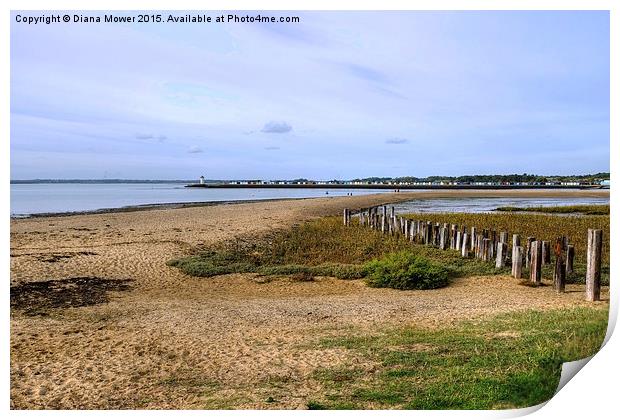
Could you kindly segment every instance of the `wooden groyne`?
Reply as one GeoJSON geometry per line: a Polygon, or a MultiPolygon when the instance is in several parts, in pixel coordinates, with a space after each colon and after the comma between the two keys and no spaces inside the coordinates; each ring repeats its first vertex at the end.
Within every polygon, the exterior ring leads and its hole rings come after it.
{"type": "MultiPolygon", "coordinates": [[[[413,243],[434,247],[443,250],[455,250],[464,258],[475,258],[483,261],[495,263],[496,268],[511,267],[511,275],[518,279],[522,278],[523,265],[529,268],[529,283],[534,286],[539,286],[542,281],[542,266],[552,264],[553,254],[553,289],[559,293],[565,293],[566,275],[573,272],[574,258],[574,247],[566,236],[560,236],[555,239],[552,247],[549,241],[538,240],[533,237],[527,237],[523,247],[519,234],[513,234],[511,242],[509,232],[485,229],[421,220],[412,220],[395,214],[395,209],[384,205],[355,211],[343,209],[343,224],[350,227],[352,214],[359,214],[359,225],[389,235],[402,236],[413,243]]],[[[586,275],[586,301],[600,301],[602,246],[602,230],[588,228],[588,237],[586,275]]]]}

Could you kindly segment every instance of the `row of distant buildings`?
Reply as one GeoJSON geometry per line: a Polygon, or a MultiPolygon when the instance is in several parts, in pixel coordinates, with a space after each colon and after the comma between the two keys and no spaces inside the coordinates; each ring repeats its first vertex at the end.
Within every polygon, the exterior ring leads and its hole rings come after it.
{"type": "MultiPolygon", "coordinates": [[[[223,181],[222,184],[233,185],[297,185],[338,185],[345,186],[349,185],[362,186],[420,186],[568,186],[586,186],[597,185],[609,187],[610,181],[604,180],[594,184],[590,182],[582,181],[559,181],[537,182],[472,182],[438,181],[430,182],[416,181],[409,182],[393,181],[341,181],[337,180],[327,181],[299,180],[234,180],[232,181],[223,181]]],[[[200,185],[205,183],[204,177],[200,177],[200,185]]]]}

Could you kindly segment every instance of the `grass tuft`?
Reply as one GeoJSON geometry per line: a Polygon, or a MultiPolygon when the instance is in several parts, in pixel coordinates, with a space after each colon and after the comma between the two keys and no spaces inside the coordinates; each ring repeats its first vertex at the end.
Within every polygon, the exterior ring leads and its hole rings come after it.
{"type": "Polygon", "coordinates": [[[496,208],[495,211],[506,212],[532,212],[564,214],[571,214],[573,213],[587,215],[610,215],[610,205],[573,205],[571,206],[549,206],[527,207],[519,207],[509,206],[496,208]]]}

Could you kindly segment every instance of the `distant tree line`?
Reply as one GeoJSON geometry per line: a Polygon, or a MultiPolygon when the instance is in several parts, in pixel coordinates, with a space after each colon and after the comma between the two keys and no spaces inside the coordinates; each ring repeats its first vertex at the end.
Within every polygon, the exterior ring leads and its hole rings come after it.
{"type": "Polygon", "coordinates": [[[494,175],[466,175],[454,177],[455,176],[431,176],[422,178],[409,176],[392,178],[388,177],[379,177],[359,178],[351,180],[352,182],[389,183],[396,183],[400,182],[404,183],[419,182],[444,182],[475,183],[479,182],[486,183],[535,183],[558,182],[599,182],[602,180],[610,179],[610,172],[601,172],[601,173],[582,175],[564,175],[544,176],[526,173],[522,174],[494,175]]]}

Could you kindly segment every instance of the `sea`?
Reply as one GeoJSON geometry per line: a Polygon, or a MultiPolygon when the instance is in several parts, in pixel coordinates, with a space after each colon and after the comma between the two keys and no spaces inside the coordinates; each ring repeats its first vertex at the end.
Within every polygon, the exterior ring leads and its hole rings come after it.
{"type": "MultiPolygon", "coordinates": [[[[10,201],[11,217],[23,217],[45,213],[85,212],[90,211],[157,204],[245,201],[290,198],[336,197],[351,195],[355,196],[378,193],[387,193],[391,190],[373,189],[346,189],[284,188],[280,189],[264,188],[185,188],[185,183],[22,183],[10,185],[11,203],[10,201]]],[[[398,213],[413,212],[489,212],[498,207],[507,206],[529,207],[536,206],[551,206],[585,204],[609,204],[609,198],[599,197],[547,198],[480,198],[419,199],[396,204],[395,209],[398,213]]]]}

